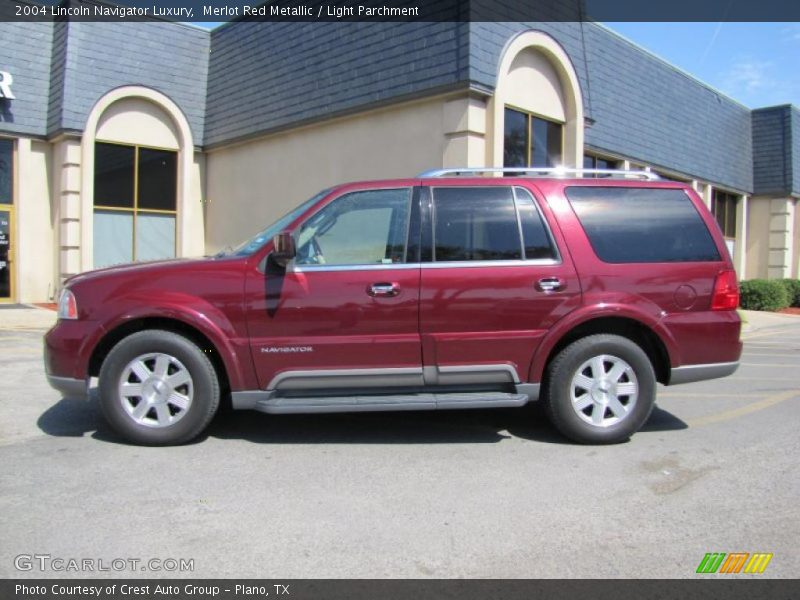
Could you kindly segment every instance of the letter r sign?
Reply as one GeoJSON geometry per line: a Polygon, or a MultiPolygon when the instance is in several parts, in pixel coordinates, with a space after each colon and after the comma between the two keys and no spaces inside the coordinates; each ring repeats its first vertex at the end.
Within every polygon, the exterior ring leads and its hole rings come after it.
{"type": "Polygon", "coordinates": [[[13,78],[11,74],[5,71],[0,71],[0,98],[16,99],[11,90],[11,86],[13,82],[13,78]]]}

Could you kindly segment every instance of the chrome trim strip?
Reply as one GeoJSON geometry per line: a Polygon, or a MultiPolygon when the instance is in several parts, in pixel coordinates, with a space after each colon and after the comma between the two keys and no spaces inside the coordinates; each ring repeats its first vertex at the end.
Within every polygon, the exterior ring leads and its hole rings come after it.
{"type": "Polygon", "coordinates": [[[295,265],[293,261],[286,269],[286,273],[325,272],[362,271],[402,270],[419,269],[421,263],[398,263],[378,264],[356,265],[295,265]]]}
{"type": "Polygon", "coordinates": [[[739,361],[734,362],[689,365],[673,368],[672,367],[668,386],[706,380],[724,377],[732,374],[739,368],[739,361]]]}
{"type": "Polygon", "coordinates": [[[491,261],[487,260],[479,261],[456,261],[440,262],[422,263],[421,268],[426,269],[457,268],[501,267],[524,266],[553,266],[561,264],[561,260],[549,259],[532,259],[530,260],[505,260],[491,261]]]}
{"type": "Polygon", "coordinates": [[[465,261],[456,261],[421,263],[403,263],[380,265],[297,265],[291,264],[286,268],[286,273],[336,272],[359,271],[406,270],[417,269],[466,268],[497,267],[526,266],[553,266],[561,264],[561,260],[551,259],[529,259],[531,260],[465,261]]]}
{"type": "Polygon", "coordinates": [[[269,383],[267,390],[299,390],[322,389],[333,387],[388,387],[419,386],[423,385],[423,368],[385,368],[383,369],[334,369],[285,371],[276,375],[269,383]]]}
{"type": "Polygon", "coordinates": [[[51,387],[61,393],[64,398],[79,399],[84,399],[88,398],[88,381],[84,380],[54,376],[47,374],[47,381],[51,387]]]}

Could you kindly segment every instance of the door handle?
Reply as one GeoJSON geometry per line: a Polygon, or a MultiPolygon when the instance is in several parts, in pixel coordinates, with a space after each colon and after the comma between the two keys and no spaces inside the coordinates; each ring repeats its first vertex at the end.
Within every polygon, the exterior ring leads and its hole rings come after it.
{"type": "Polygon", "coordinates": [[[400,292],[400,288],[398,284],[394,282],[382,282],[373,284],[369,287],[367,293],[373,297],[392,297],[397,296],[400,292]]]}
{"type": "Polygon", "coordinates": [[[564,282],[560,278],[556,277],[550,277],[544,278],[538,280],[536,284],[537,289],[541,291],[546,292],[558,291],[563,286],[564,282]]]}

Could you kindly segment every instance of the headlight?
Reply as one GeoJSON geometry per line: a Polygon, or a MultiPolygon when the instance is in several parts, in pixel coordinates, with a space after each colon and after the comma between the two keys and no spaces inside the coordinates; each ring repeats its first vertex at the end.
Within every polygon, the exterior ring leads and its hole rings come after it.
{"type": "Polygon", "coordinates": [[[61,291],[59,298],[57,315],[59,319],[67,319],[74,320],[78,318],[78,312],[76,300],[74,294],[68,289],[66,288],[61,291]]]}

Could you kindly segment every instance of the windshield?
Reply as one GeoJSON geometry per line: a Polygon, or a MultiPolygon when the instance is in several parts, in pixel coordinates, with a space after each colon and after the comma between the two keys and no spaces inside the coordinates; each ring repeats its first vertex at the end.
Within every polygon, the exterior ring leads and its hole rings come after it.
{"type": "Polygon", "coordinates": [[[320,200],[331,191],[327,189],[320,192],[251,238],[247,240],[232,250],[223,250],[215,256],[247,256],[252,254],[273,238],[274,236],[282,231],[305,211],[320,200]]]}

